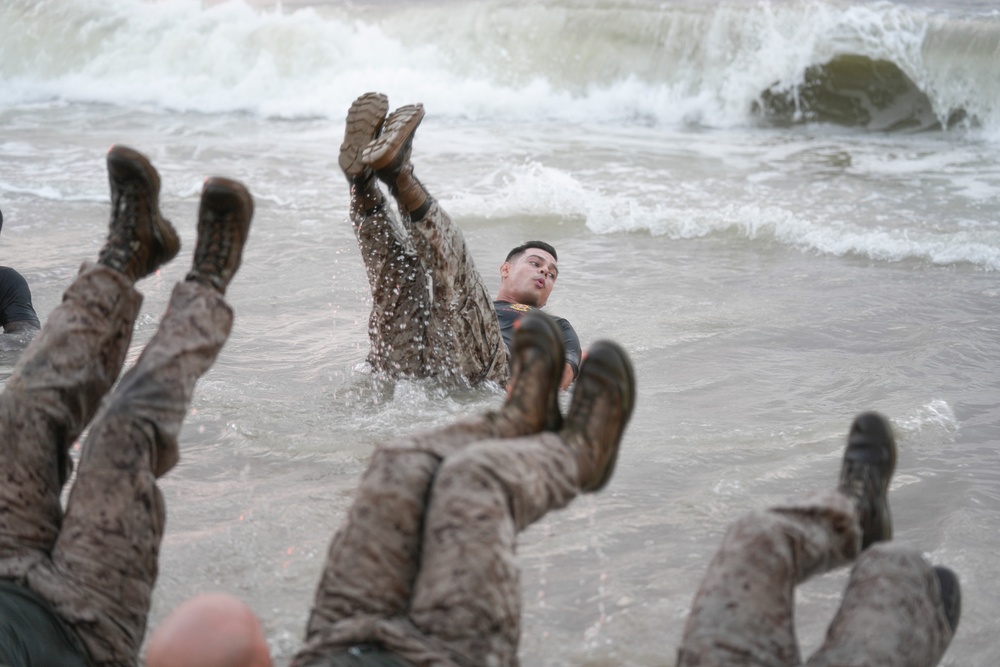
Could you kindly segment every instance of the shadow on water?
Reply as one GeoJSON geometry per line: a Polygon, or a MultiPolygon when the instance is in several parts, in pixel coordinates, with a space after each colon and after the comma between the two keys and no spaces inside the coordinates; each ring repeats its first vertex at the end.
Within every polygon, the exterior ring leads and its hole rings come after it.
{"type": "Polygon", "coordinates": [[[761,93],[760,98],[752,104],[752,112],[766,123],[781,126],[814,122],[829,123],[878,131],[925,131],[947,129],[963,122],[974,122],[963,109],[950,109],[941,115],[934,109],[929,97],[893,62],[873,59],[859,55],[848,54],[838,56],[823,65],[814,65],[807,68],[801,83],[788,87],[777,83],[761,93]]]}

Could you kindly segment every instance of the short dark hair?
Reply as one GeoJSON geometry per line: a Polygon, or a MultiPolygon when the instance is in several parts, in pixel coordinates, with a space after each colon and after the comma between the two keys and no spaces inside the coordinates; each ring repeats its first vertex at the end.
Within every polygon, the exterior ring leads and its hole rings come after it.
{"type": "Polygon", "coordinates": [[[509,262],[513,259],[518,257],[531,248],[537,248],[551,254],[554,259],[558,262],[558,256],[554,247],[546,242],[540,241],[527,241],[511,250],[504,261],[509,262]]]}

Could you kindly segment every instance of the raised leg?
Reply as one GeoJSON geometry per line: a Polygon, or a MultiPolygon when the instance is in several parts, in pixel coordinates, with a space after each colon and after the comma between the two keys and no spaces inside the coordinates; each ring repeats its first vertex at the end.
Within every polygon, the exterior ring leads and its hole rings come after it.
{"type": "Polygon", "coordinates": [[[794,587],[808,578],[852,561],[860,550],[861,531],[854,502],[839,492],[831,492],[763,511],[753,512],[736,521],[729,529],[698,590],[686,623],[677,662],[678,666],[712,665],[716,667],[756,666],[761,667],[797,667],[800,663],[800,653],[794,630],[794,587]]]}
{"type": "Polygon", "coordinates": [[[433,287],[432,308],[427,335],[434,357],[428,363],[442,375],[456,375],[474,384],[484,381],[491,381],[504,386],[508,377],[507,352],[491,298],[460,230],[437,202],[433,201],[426,215],[411,223],[413,244],[430,278],[429,282],[433,287]]]}
{"type": "Polygon", "coordinates": [[[800,665],[800,652],[794,630],[794,587],[808,578],[852,561],[865,547],[892,538],[892,523],[887,497],[888,485],[896,463],[896,445],[889,422],[877,413],[862,413],[854,419],[848,434],[837,490],[748,515],[738,520],[727,533],[701,584],[685,627],[677,663],[679,667],[694,667],[698,665],[731,666],[787,667],[800,665]]]}
{"type": "Polygon", "coordinates": [[[135,660],[144,634],[165,520],[163,500],[154,480],[177,462],[177,438],[198,378],[211,366],[231,330],[232,312],[216,290],[189,281],[177,285],[159,328],[132,369],[126,373],[90,429],[83,448],[79,471],[68,501],[64,523],[50,560],[42,563],[28,575],[29,586],[48,600],[84,641],[92,658],[98,662],[135,660]]]}
{"type": "Polygon", "coordinates": [[[544,433],[514,440],[493,440],[479,443],[445,460],[434,482],[426,514],[420,572],[415,584],[409,618],[421,634],[446,648],[448,654],[468,664],[516,665],[521,613],[520,573],[516,560],[517,535],[549,511],[566,506],[580,491],[576,452],[555,433],[544,433]]]}
{"type": "Polygon", "coordinates": [[[560,330],[550,318],[538,312],[522,318],[514,342],[515,380],[502,410],[470,418],[444,428],[407,437],[379,447],[362,479],[345,522],[332,541],[307,627],[306,643],[293,662],[296,666],[320,663],[332,653],[355,644],[377,640],[394,645],[383,633],[396,637],[400,622],[410,627],[405,619],[421,563],[428,495],[443,461],[462,454],[472,443],[494,438],[516,438],[537,432],[558,423],[558,387],[564,356],[560,330]]]}
{"type": "Polygon", "coordinates": [[[203,188],[194,261],[186,280],[176,286],[157,330],[134,365],[115,388],[91,426],[83,448],[79,471],[69,498],[63,525],[49,559],[41,562],[25,576],[27,585],[48,601],[83,642],[95,664],[132,665],[137,661],[158,569],[158,557],[165,519],[163,499],[155,480],[174,466],[179,458],[177,439],[197,381],[211,367],[232,329],[233,313],[222,296],[239,265],[253,210],[252,197],[241,183],[222,178],[209,178],[203,188]]]}
{"type": "Polygon", "coordinates": [[[0,469],[4,477],[0,489],[0,577],[20,580],[35,562],[47,558],[61,526],[60,492],[72,469],[68,449],[86,426],[120,372],[141,301],[133,286],[135,281],[151,273],[178,253],[180,243],[170,222],[160,215],[158,201],[160,182],[157,172],[144,156],[128,147],[113,146],[106,155],[111,203],[109,232],[96,265],[85,264],[38,336],[21,357],[0,398],[0,469]]]}
{"type": "Polygon", "coordinates": [[[426,273],[402,223],[393,216],[379,187],[373,170],[362,162],[362,152],[381,132],[388,110],[388,100],[384,94],[371,92],[357,97],[348,111],[344,139],[340,149],[339,164],[347,179],[350,190],[349,214],[365,267],[373,300],[369,323],[370,350],[368,360],[374,370],[395,377],[426,377],[428,343],[426,331],[429,319],[431,294],[426,273]]]}
{"type": "Polygon", "coordinates": [[[416,178],[410,158],[414,134],[424,115],[423,106],[418,104],[401,107],[386,119],[381,134],[363,149],[362,159],[388,187],[395,198],[410,234],[409,245],[413,248],[426,276],[423,283],[428,289],[425,316],[427,345],[424,375],[464,380],[473,384],[488,381],[505,384],[509,374],[506,351],[492,302],[460,230],[416,178]]]}
{"type": "Polygon", "coordinates": [[[62,303],[51,313],[44,327],[21,357],[0,398],[0,573],[0,577],[20,579],[37,561],[48,557],[61,526],[60,492],[71,470],[68,450],[95,413],[101,400],[118,376],[126,354],[141,301],[130,280],[117,271],[98,265],[86,263],[75,281],[65,292],[62,303]]]}
{"type": "Polygon", "coordinates": [[[433,343],[428,338],[427,329],[433,317],[432,295],[427,273],[408,239],[399,230],[389,211],[382,208],[362,214],[352,205],[352,220],[369,281],[373,302],[369,320],[370,350],[368,360],[374,370],[392,377],[427,377],[433,343]]]}
{"type": "Polygon", "coordinates": [[[854,567],[840,608],[828,631],[824,644],[807,662],[807,667],[867,667],[874,664],[883,667],[933,667],[937,665],[951,641],[958,620],[956,607],[950,607],[942,592],[942,581],[954,586],[953,595],[958,595],[958,584],[948,570],[949,580],[942,579],[937,569],[928,564],[918,551],[886,545],[877,545],[863,553],[854,567]]]}
{"type": "Polygon", "coordinates": [[[352,506],[345,526],[333,541],[307,629],[306,645],[291,663],[296,667],[348,663],[356,645],[377,645],[413,664],[515,664],[519,634],[520,596],[514,554],[517,533],[552,509],[564,506],[580,491],[596,491],[606,483],[634,404],[635,383],[630,361],[620,347],[608,342],[596,343],[592,358],[584,362],[566,421],[558,415],[558,389],[563,370],[565,353],[558,324],[537,310],[519,320],[513,346],[514,377],[503,409],[441,430],[407,438],[378,449],[352,506]]]}

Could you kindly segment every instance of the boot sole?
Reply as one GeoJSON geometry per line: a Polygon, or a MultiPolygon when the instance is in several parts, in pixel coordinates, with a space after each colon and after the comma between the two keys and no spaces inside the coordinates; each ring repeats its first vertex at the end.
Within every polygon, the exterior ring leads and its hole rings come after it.
{"type": "Polygon", "coordinates": [[[345,136],[340,148],[339,164],[345,175],[352,180],[360,176],[366,168],[361,159],[362,150],[378,137],[388,113],[388,98],[382,93],[365,93],[353,102],[347,114],[345,136]]]}
{"type": "Polygon", "coordinates": [[[121,187],[130,182],[139,181],[148,192],[150,201],[153,239],[158,247],[150,250],[150,258],[156,266],[161,266],[174,258],[180,250],[180,240],[173,225],[161,215],[159,207],[160,181],[158,173],[147,158],[139,152],[127,146],[114,145],[109,149],[106,159],[109,176],[116,187],[121,187]]]}
{"type": "Polygon", "coordinates": [[[377,139],[366,146],[362,152],[362,160],[364,164],[377,172],[384,170],[398,170],[397,161],[401,152],[405,149],[412,137],[413,133],[420,124],[425,114],[422,103],[400,107],[386,119],[380,135],[377,139]]]}
{"type": "Polygon", "coordinates": [[[584,377],[584,373],[601,377],[605,383],[618,387],[621,392],[621,401],[622,409],[621,426],[602,476],[589,492],[596,492],[602,489],[612,477],[615,467],[622,437],[634,409],[636,388],[634,368],[625,350],[614,341],[602,340],[591,345],[581,366],[578,382],[584,377]]]}
{"type": "Polygon", "coordinates": [[[562,420],[558,402],[558,392],[565,362],[565,349],[561,331],[553,319],[541,311],[531,311],[516,321],[512,355],[512,367],[518,365],[519,370],[532,362],[535,351],[546,358],[555,360],[548,378],[550,389],[547,393],[546,410],[542,430],[549,431],[557,431],[561,428],[562,420]],[[524,359],[524,363],[520,365],[516,364],[516,359],[524,359]]]}

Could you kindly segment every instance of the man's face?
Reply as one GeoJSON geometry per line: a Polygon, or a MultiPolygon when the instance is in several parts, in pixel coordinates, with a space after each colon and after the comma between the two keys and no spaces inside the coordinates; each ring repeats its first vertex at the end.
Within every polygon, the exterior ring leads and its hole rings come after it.
{"type": "Polygon", "coordinates": [[[501,292],[506,300],[538,307],[544,306],[553,288],[558,275],[557,261],[550,253],[538,248],[529,248],[521,256],[501,265],[501,292]]]}

